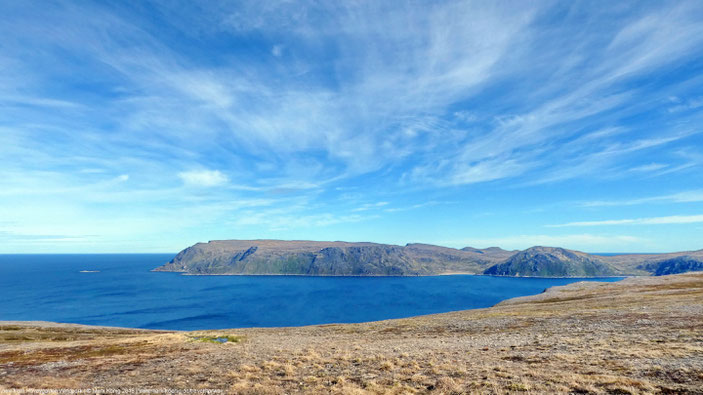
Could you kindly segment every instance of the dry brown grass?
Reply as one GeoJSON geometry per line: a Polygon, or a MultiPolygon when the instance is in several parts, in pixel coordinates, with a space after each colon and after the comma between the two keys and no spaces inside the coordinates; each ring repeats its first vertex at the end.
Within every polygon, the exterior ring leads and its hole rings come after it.
{"type": "Polygon", "coordinates": [[[278,394],[283,393],[384,394],[537,393],[702,393],[703,383],[703,273],[655,278],[639,278],[611,284],[575,284],[539,295],[503,303],[494,308],[353,325],[331,325],[295,328],[160,333],[122,329],[18,323],[0,323],[0,388],[210,388],[232,393],[278,394]],[[231,336],[242,341],[217,344],[192,339],[231,336]]]}

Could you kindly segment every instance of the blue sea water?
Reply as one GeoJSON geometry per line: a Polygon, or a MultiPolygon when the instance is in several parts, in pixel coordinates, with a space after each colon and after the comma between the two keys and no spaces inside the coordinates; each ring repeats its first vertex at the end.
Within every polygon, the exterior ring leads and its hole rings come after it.
{"type": "MultiPolygon", "coordinates": [[[[0,320],[38,320],[110,326],[184,330],[254,327],[293,326],[329,323],[352,323],[487,307],[509,298],[540,293],[546,288],[584,280],[578,279],[514,278],[462,275],[419,277],[317,277],[295,276],[185,276],[178,273],[150,272],[172,258],[173,254],[82,254],[78,255],[0,255],[0,320]],[[99,271],[86,273],[81,270],[99,271]]],[[[587,279],[613,282],[619,278],[587,279]]]]}

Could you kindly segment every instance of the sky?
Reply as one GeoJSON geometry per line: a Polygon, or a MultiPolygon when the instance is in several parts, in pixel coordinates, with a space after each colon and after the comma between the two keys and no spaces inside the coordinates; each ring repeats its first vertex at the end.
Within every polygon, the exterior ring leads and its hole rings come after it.
{"type": "Polygon", "coordinates": [[[171,1],[4,1],[0,3],[0,201],[0,253],[176,252],[196,242],[224,239],[294,239],[362,241],[397,244],[419,242],[455,247],[523,249],[535,245],[557,246],[589,252],[663,252],[703,249],[703,2],[523,1],[171,1]]]}

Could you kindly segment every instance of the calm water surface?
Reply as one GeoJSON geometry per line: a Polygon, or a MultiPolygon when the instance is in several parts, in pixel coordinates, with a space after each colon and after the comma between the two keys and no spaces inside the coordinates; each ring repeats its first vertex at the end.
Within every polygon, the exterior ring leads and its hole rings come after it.
{"type": "MultiPolygon", "coordinates": [[[[138,254],[82,255],[0,255],[0,320],[39,320],[97,325],[184,330],[248,327],[293,326],[328,323],[352,323],[492,306],[505,299],[539,293],[551,286],[567,284],[585,279],[556,279],[510,278],[462,275],[423,277],[314,277],[292,276],[184,276],[177,273],[149,272],[154,268],[171,259],[174,254],[138,254]],[[81,270],[100,271],[96,273],[80,273],[81,270]]],[[[617,278],[587,280],[613,281],[617,278]]]]}

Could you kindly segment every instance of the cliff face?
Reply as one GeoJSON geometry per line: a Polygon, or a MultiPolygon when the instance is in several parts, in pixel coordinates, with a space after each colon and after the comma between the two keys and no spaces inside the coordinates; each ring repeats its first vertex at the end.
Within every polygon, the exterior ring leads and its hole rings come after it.
{"type": "Polygon", "coordinates": [[[192,274],[287,274],[310,275],[420,275],[440,274],[450,272],[465,273],[480,273],[487,267],[502,260],[506,252],[502,250],[490,252],[465,251],[423,244],[411,244],[404,246],[364,243],[296,241],[258,240],[231,240],[200,243],[181,251],[172,261],[154,270],[182,272],[192,274]]]}
{"type": "Polygon", "coordinates": [[[404,246],[369,243],[265,240],[226,240],[195,244],[180,252],[172,260],[154,271],[182,272],[189,274],[227,274],[272,275],[289,274],[294,275],[399,276],[432,275],[452,273],[481,274],[508,276],[554,277],[592,277],[630,275],[660,275],[703,270],[703,250],[662,254],[629,254],[613,256],[597,256],[561,248],[547,247],[533,247],[523,251],[508,251],[495,247],[480,249],[467,247],[460,250],[426,244],[408,244],[404,246]]]}
{"type": "Polygon", "coordinates": [[[559,248],[545,247],[533,247],[515,254],[505,262],[495,265],[487,269],[484,273],[492,275],[511,276],[550,277],[588,277],[611,276],[620,274],[615,268],[595,257],[584,253],[559,248]]]}

